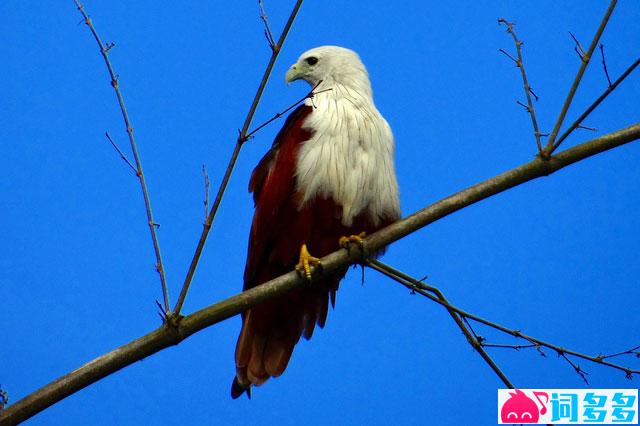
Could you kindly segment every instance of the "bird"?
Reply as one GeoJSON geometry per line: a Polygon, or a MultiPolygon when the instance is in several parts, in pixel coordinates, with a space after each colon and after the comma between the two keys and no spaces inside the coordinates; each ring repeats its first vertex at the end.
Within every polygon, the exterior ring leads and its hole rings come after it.
{"type": "MultiPolygon", "coordinates": [[[[251,174],[248,190],[253,193],[255,209],[250,232],[244,279],[244,290],[250,289],[295,269],[311,279],[311,266],[318,266],[320,258],[353,242],[362,242],[363,237],[400,219],[399,193],[394,161],[394,139],[390,126],[375,106],[368,72],[357,53],[352,50],[337,46],[320,46],[304,52],[285,74],[286,84],[299,80],[306,81],[313,89],[312,94],[288,116],[272,145],[251,174]]],[[[316,325],[323,329],[327,317],[329,301],[334,308],[339,283],[347,271],[346,267],[335,275],[319,279],[243,312],[241,329],[235,351],[236,374],[232,382],[231,395],[234,400],[244,393],[251,399],[251,388],[283,373],[301,336],[310,339],[316,325]]]]}

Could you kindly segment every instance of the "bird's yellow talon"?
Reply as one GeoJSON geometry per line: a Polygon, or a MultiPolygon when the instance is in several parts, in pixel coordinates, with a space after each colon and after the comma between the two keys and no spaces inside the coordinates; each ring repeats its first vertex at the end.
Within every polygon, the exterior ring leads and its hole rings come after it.
{"type": "Polygon", "coordinates": [[[300,255],[299,262],[295,268],[299,273],[304,274],[307,280],[311,280],[311,266],[317,267],[321,266],[320,259],[315,257],[311,256],[307,249],[306,244],[303,244],[300,251],[300,255]]]}
{"type": "Polygon", "coordinates": [[[349,249],[350,244],[356,244],[360,246],[362,249],[364,246],[364,239],[366,235],[365,231],[360,233],[360,234],[356,235],[344,236],[339,239],[339,244],[341,248],[344,248],[349,249]]]}

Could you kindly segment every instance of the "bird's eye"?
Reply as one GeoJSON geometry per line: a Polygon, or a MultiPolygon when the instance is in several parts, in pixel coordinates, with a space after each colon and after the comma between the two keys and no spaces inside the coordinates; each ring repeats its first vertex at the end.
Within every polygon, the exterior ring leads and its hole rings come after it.
{"type": "Polygon", "coordinates": [[[313,56],[309,56],[311,57],[308,57],[304,60],[310,65],[314,65],[318,62],[318,58],[313,56]]]}

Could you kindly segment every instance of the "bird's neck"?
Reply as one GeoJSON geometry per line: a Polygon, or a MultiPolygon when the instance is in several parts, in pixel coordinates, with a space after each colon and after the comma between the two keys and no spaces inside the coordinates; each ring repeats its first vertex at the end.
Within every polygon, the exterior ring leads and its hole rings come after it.
{"type": "Polygon", "coordinates": [[[368,80],[356,78],[347,78],[339,82],[331,78],[321,81],[314,91],[314,95],[312,99],[307,99],[306,104],[318,108],[320,103],[328,106],[335,103],[339,100],[346,100],[350,102],[355,106],[360,107],[364,107],[375,108],[373,102],[371,86],[368,80]]]}

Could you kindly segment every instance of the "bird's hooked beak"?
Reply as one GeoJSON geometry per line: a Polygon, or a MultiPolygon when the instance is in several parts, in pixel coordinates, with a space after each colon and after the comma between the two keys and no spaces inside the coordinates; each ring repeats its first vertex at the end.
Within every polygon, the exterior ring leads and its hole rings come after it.
{"type": "Polygon", "coordinates": [[[285,76],[285,82],[288,84],[296,80],[298,80],[302,78],[302,72],[298,64],[295,64],[290,67],[285,76]]]}

